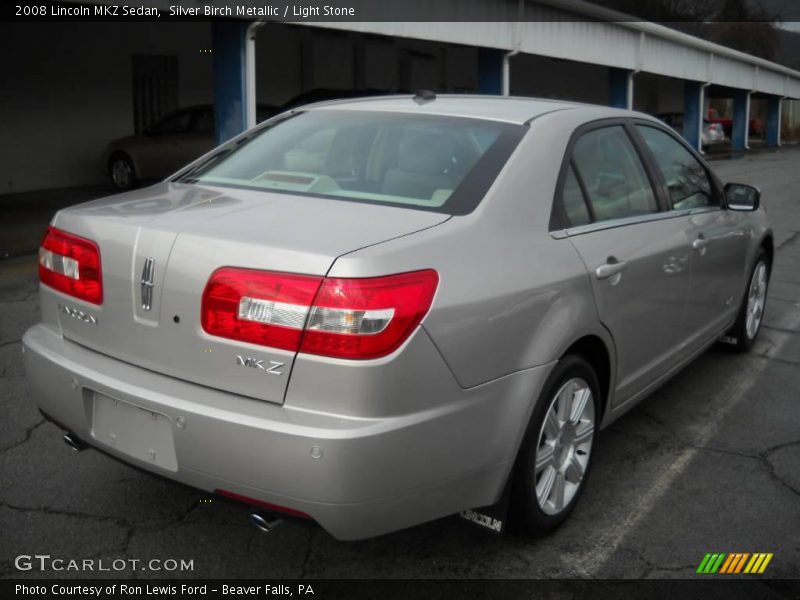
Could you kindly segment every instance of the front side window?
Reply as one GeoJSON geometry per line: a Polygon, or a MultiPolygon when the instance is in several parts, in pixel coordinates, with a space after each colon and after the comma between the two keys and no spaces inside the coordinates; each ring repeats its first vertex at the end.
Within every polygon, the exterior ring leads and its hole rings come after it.
{"type": "Polygon", "coordinates": [[[622,126],[609,126],[589,131],[581,136],[575,144],[573,152],[573,161],[583,183],[597,221],[603,221],[644,215],[656,212],[658,207],[652,187],[634,146],[622,126]]]}
{"type": "Polygon", "coordinates": [[[525,126],[475,119],[399,113],[319,109],[298,114],[258,130],[235,148],[223,146],[215,156],[181,176],[180,181],[264,190],[336,199],[399,205],[452,214],[465,214],[477,205],[526,130],[525,126]]]}
{"type": "Polygon", "coordinates": [[[702,164],[677,140],[667,133],[651,126],[637,125],[638,130],[647,144],[664,176],[669,192],[671,208],[675,210],[680,210],[713,206],[718,204],[714,197],[710,180],[702,164]]]}

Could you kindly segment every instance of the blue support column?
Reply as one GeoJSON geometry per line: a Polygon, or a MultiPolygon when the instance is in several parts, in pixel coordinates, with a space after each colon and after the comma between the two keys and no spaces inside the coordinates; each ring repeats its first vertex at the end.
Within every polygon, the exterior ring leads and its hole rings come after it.
{"type": "Polygon", "coordinates": [[[217,145],[246,130],[246,31],[249,23],[244,21],[220,21],[212,21],[215,121],[217,145]]]}
{"type": "Polygon", "coordinates": [[[487,94],[498,95],[502,94],[502,72],[503,58],[505,51],[492,48],[478,48],[478,89],[481,94],[487,94]]]}
{"type": "Polygon", "coordinates": [[[609,67],[609,105],[612,107],[626,109],[632,109],[632,99],[633,71],[626,69],[609,67]]]}
{"type": "Polygon", "coordinates": [[[733,151],[742,151],[749,148],[748,141],[749,130],[750,92],[743,90],[736,90],[734,95],[733,104],[733,118],[731,138],[733,151]]]}
{"type": "Polygon", "coordinates": [[[766,139],[767,146],[781,146],[780,134],[781,130],[781,118],[782,98],[778,97],[770,97],[767,101],[766,139]]]}
{"type": "Polygon", "coordinates": [[[699,151],[702,151],[702,142],[701,129],[703,121],[704,101],[704,88],[703,83],[695,81],[684,81],[684,106],[683,129],[683,135],[690,145],[699,151]]]}

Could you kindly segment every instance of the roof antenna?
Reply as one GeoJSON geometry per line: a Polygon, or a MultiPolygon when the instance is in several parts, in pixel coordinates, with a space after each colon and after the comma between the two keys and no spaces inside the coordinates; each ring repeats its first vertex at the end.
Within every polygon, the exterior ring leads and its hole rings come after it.
{"type": "Polygon", "coordinates": [[[421,89],[417,91],[413,97],[414,102],[420,105],[436,100],[436,95],[434,91],[421,89]]]}

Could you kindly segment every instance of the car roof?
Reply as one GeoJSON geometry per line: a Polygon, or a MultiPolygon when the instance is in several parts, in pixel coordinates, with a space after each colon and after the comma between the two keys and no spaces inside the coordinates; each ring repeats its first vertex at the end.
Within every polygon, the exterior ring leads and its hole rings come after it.
{"type": "Polygon", "coordinates": [[[629,111],[575,102],[536,98],[486,95],[461,95],[437,94],[434,99],[416,101],[412,95],[383,96],[327,101],[300,107],[304,110],[351,110],[396,112],[448,116],[467,117],[524,124],[541,115],[552,112],[582,108],[605,109],[609,117],[632,115],[629,111]]]}

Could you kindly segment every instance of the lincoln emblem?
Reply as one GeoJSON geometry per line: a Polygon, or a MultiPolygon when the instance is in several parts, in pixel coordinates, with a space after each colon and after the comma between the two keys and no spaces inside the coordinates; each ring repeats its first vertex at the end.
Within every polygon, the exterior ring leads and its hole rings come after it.
{"type": "Polygon", "coordinates": [[[150,257],[145,260],[141,278],[141,303],[143,309],[148,311],[151,310],[154,282],[154,259],[150,257]]]}

